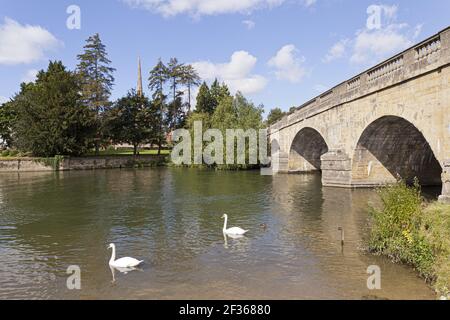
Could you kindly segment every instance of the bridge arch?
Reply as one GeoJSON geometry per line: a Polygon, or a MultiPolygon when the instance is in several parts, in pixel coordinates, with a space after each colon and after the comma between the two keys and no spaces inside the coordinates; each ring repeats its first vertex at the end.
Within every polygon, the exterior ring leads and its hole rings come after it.
{"type": "Polygon", "coordinates": [[[416,176],[422,185],[441,185],[441,180],[442,168],[427,140],[419,129],[412,123],[402,117],[394,116],[382,116],[368,125],[362,133],[357,144],[353,155],[352,168],[352,186],[372,186],[395,182],[399,176],[410,184],[416,176]]]}
{"type": "Polygon", "coordinates": [[[289,152],[289,172],[306,172],[321,171],[321,156],[329,151],[327,143],[320,132],[310,127],[305,127],[300,130],[293,139],[289,152]]]}

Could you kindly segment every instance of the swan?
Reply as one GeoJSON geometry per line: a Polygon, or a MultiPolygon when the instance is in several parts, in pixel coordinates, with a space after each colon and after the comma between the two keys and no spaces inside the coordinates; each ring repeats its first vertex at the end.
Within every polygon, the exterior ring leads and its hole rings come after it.
{"type": "Polygon", "coordinates": [[[228,216],[229,215],[225,214],[221,217],[226,220],[224,222],[223,233],[229,235],[243,235],[249,231],[238,227],[235,227],[227,229],[228,216]]]}
{"type": "Polygon", "coordinates": [[[115,260],[116,254],[116,248],[114,244],[110,244],[108,248],[108,249],[112,249],[112,255],[110,260],[109,263],[110,266],[116,268],[133,268],[139,265],[145,261],[142,260],[140,261],[136,259],[128,257],[121,258],[117,260],[115,260]]]}

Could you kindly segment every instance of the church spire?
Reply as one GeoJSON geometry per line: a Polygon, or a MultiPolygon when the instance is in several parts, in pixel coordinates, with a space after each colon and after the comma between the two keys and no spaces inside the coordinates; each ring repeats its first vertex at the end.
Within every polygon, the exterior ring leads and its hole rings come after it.
{"type": "Polygon", "coordinates": [[[141,68],[141,60],[139,56],[138,61],[138,78],[137,89],[137,93],[139,97],[142,97],[143,93],[142,77],[141,68]]]}

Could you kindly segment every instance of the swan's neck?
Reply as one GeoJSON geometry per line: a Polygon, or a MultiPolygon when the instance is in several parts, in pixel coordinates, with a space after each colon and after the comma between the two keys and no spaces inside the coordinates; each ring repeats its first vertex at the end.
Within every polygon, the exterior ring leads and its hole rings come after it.
{"type": "Polygon", "coordinates": [[[224,220],[224,224],[223,231],[227,230],[227,219],[229,218],[225,217],[224,220]]]}
{"type": "Polygon", "coordinates": [[[115,261],[116,253],[115,246],[113,246],[112,249],[112,255],[110,260],[110,264],[114,262],[115,261]]]}

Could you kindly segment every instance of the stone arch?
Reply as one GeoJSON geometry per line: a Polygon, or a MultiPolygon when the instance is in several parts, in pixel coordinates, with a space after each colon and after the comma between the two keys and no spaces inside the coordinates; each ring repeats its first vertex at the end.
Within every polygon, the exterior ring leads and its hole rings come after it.
{"type": "Polygon", "coordinates": [[[427,140],[415,125],[402,117],[394,116],[383,116],[374,121],[367,126],[359,139],[354,152],[352,163],[352,186],[372,186],[395,182],[399,177],[411,184],[416,176],[422,185],[441,185],[441,180],[442,168],[427,140]]]}
{"type": "Polygon", "coordinates": [[[306,126],[297,133],[292,142],[289,153],[289,172],[306,172],[321,171],[321,156],[328,152],[328,146],[322,135],[316,130],[306,126]]]}

